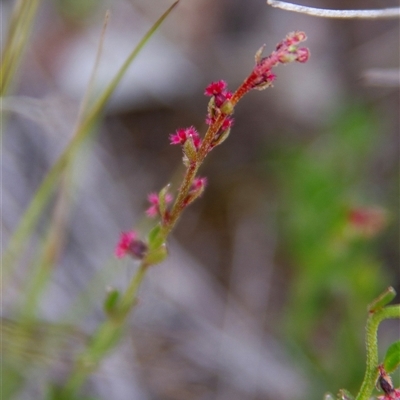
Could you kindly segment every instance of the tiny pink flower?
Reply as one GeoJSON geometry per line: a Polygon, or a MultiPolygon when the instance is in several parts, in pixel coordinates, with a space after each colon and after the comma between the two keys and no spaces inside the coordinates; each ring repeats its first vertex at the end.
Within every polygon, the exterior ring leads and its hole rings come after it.
{"type": "Polygon", "coordinates": [[[285,39],[277,45],[277,50],[282,46],[286,46],[288,47],[294,45],[295,45],[306,40],[307,38],[304,32],[298,31],[290,33],[289,33],[285,39]]]}
{"type": "Polygon", "coordinates": [[[175,133],[170,135],[170,144],[178,144],[183,145],[189,137],[192,137],[195,147],[198,148],[200,147],[201,141],[200,137],[196,129],[192,126],[191,127],[178,129],[175,133]]]}
{"type": "Polygon", "coordinates": [[[151,204],[156,205],[160,204],[159,203],[159,198],[157,193],[150,193],[148,196],[148,200],[151,204]]]}
{"type": "Polygon", "coordinates": [[[153,218],[157,216],[158,212],[158,206],[153,205],[151,206],[145,211],[147,216],[151,218],[153,218]]]}
{"type": "Polygon", "coordinates": [[[136,240],[137,236],[136,232],[132,231],[127,231],[129,232],[121,232],[120,237],[120,239],[115,249],[115,255],[117,258],[121,258],[125,256],[129,249],[132,243],[136,240]]]}
{"type": "Polygon", "coordinates": [[[151,205],[146,211],[146,213],[149,217],[153,218],[154,217],[158,214],[159,210],[159,199],[158,194],[154,193],[150,193],[148,196],[148,200],[151,205]]]}
{"type": "Polygon", "coordinates": [[[196,149],[198,149],[199,148],[201,144],[201,140],[199,134],[196,129],[192,126],[185,130],[187,137],[192,137],[194,145],[195,145],[196,149]]]}
{"type": "MultiPolygon", "coordinates": [[[[146,214],[151,218],[152,218],[158,215],[160,211],[159,208],[160,201],[159,200],[159,195],[156,193],[150,193],[148,196],[148,200],[151,205],[146,211],[146,214]]],[[[165,203],[168,203],[167,204],[171,202],[173,198],[171,194],[169,193],[168,192],[165,196],[165,203]]]]}
{"type": "Polygon", "coordinates": [[[197,191],[204,188],[206,186],[207,182],[207,178],[203,177],[198,177],[194,179],[192,185],[192,190],[197,191]]]}
{"type": "Polygon", "coordinates": [[[170,135],[170,143],[173,144],[184,144],[187,139],[187,135],[185,129],[178,129],[175,133],[170,135]]]}
{"type": "Polygon", "coordinates": [[[221,80],[217,82],[213,82],[206,87],[205,92],[204,94],[208,96],[215,96],[222,93],[226,88],[227,87],[227,83],[225,81],[221,80]]]}
{"type": "Polygon", "coordinates": [[[208,86],[206,87],[205,91],[205,95],[213,97],[215,102],[215,106],[216,108],[220,108],[226,101],[232,98],[232,92],[226,90],[227,86],[226,82],[222,80],[217,82],[213,82],[208,86]]]}
{"type": "Polygon", "coordinates": [[[148,246],[141,240],[137,238],[137,233],[133,231],[129,231],[127,232],[121,232],[120,239],[115,249],[115,256],[118,258],[122,258],[128,254],[135,258],[139,259],[143,259],[147,252],[148,246]]]}
{"type": "Polygon", "coordinates": [[[297,51],[297,56],[296,61],[302,63],[303,63],[307,62],[310,56],[310,51],[306,48],[299,48],[297,51]]]}

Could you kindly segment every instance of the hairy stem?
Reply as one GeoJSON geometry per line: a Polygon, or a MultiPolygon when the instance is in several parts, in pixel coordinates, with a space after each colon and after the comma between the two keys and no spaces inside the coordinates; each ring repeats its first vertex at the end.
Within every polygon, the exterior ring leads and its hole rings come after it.
{"type": "Polygon", "coordinates": [[[377,310],[369,315],[366,328],[366,346],[367,354],[365,375],[359,392],[355,400],[367,400],[369,399],[374,388],[379,375],[378,366],[378,346],[377,339],[378,329],[381,322],[386,319],[400,318],[400,305],[391,305],[377,310]]]}

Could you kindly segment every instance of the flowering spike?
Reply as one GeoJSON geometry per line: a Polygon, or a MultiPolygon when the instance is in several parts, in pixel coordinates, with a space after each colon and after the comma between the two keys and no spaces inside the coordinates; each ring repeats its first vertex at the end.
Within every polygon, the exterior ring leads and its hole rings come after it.
{"type": "Polygon", "coordinates": [[[160,261],[166,257],[167,253],[165,243],[166,239],[178,220],[183,209],[202,194],[206,185],[206,178],[195,178],[199,168],[210,150],[224,141],[228,136],[234,120],[232,116],[236,105],[243,95],[252,89],[262,90],[271,85],[276,78],[271,69],[277,65],[296,61],[301,62],[306,62],[310,55],[307,48],[298,48],[298,44],[306,39],[306,35],[302,32],[292,32],[276,46],[276,50],[266,57],[262,57],[265,44],[255,53],[255,65],[250,74],[234,93],[228,91],[226,82],[222,80],[211,82],[205,89],[204,94],[210,97],[207,110],[206,122],[209,127],[202,140],[197,131],[193,126],[186,128],[181,128],[169,135],[170,145],[182,145],[184,154],[183,161],[187,169],[173,207],[167,207],[168,203],[172,201],[172,197],[168,192],[168,186],[161,190],[159,194],[153,193],[149,194],[148,199],[150,205],[146,212],[149,217],[161,217],[158,225],[149,236],[148,245],[137,239],[135,232],[126,232],[122,234],[116,249],[116,256],[121,258],[128,252],[136,257],[142,258],[143,263],[151,264],[160,261]]]}
{"type": "Polygon", "coordinates": [[[276,50],[266,57],[262,57],[262,53],[264,49],[265,45],[258,50],[255,55],[255,60],[256,64],[251,74],[242,85],[240,89],[240,97],[250,90],[255,89],[261,90],[270,86],[275,78],[275,74],[272,74],[271,69],[280,63],[284,64],[296,61],[303,63],[309,59],[310,53],[307,48],[297,48],[298,44],[306,39],[306,35],[302,32],[292,32],[282,41],[276,46],[276,50]]]}

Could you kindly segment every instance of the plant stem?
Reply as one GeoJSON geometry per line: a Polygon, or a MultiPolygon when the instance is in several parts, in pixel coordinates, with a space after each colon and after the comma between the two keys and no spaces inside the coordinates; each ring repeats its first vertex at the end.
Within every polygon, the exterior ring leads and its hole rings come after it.
{"type": "Polygon", "coordinates": [[[2,55],[0,94],[0,96],[5,96],[11,83],[16,71],[27,41],[30,36],[31,27],[39,5],[41,0],[20,0],[16,2],[11,18],[8,34],[2,55]]]}
{"type": "Polygon", "coordinates": [[[391,306],[387,306],[374,312],[369,314],[366,327],[366,347],[367,353],[366,358],[366,372],[359,392],[355,400],[367,400],[369,399],[374,388],[379,375],[378,366],[378,349],[377,336],[379,325],[383,320],[387,319],[400,318],[400,305],[393,305],[391,306]]]}
{"type": "Polygon", "coordinates": [[[130,309],[136,304],[137,294],[146,272],[148,268],[148,265],[144,263],[141,263],[135,275],[131,281],[128,287],[121,300],[120,304],[120,308],[125,318],[125,314],[129,313],[130,309]]]}
{"type": "Polygon", "coordinates": [[[119,306],[119,311],[116,317],[111,317],[102,323],[96,331],[86,349],[80,356],[76,362],[70,377],[63,391],[64,398],[70,398],[78,390],[88,377],[97,367],[100,361],[119,340],[123,332],[125,323],[131,309],[136,304],[137,294],[148,267],[144,262],[139,267],[130,283],[121,300],[119,306]]]}
{"type": "Polygon", "coordinates": [[[172,230],[176,224],[185,206],[184,202],[187,195],[191,187],[193,181],[201,164],[202,163],[197,162],[190,165],[186,171],[175,202],[171,210],[170,217],[166,224],[162,226],[162,231],[166,241],[169,234],[172,230]]]}

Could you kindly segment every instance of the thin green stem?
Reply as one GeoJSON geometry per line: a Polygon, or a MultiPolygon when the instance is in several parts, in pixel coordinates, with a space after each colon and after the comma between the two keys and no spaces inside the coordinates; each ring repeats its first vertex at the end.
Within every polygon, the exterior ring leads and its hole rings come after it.
{"type": "Polygon", "coordinates": [[[68,219],[69,197],[68,193],[69,187],[68,177],[69,178],[68,170],[66,170],[63,178],[54,210],[52,219],[49,225],[48,231],[46,235],[41,253],[38,258],[33,264],[32,272],[32,278],[28,280],[28,285],[26,289],[26,294],[23,305],[21,308],[21,312],[23,319],[31,320],[35,318],[38,305],[43,292],[51,277],[54,267],[63,247],[65,234],[65,229],[68,219]]]}
{"type": "Polygon", "coordinates": [[[27,42],[30,35],[31,27],[39,5],[41,0],[21,0],[16,2],[12,15],[8,35],[2,56],[1,75],[0,96],[4,96],[7,92],[17,69],[20,60],[27,42]]]}
{"type": "Polygon", "coordinates": [[[148,268],[148,264],[142,263],[139,267],[135,275],[131,281],[120,302],[120,306],[119,307],[122,313],[123,317],[125,317],[125,314],[129,312],[132,307],[136,304],[137,294],[145,275],[148,268]]]}
{"type": "Polygon", "coordinates": [[[355,400],[367,400],[369,399],[374,388],[379,375],[378,366],[378,344],[377,339],[378,329],[381,322],[386,319],[400,318],[400,305],[394,305],[390,306],[387,306],[372,313],[370,313],[367,323],[366,330],[366,348],[367,352],[366,359],[366,372],[359,392],[355,400]]]}
{"type": "Polygon", "coordinates": [[[137,301],[137,295],[141,284],[148,268],[146,264],[142,262],[124,294],[118,306],[118,311],[116,315],[107,319],[98,328],[84,352],[80,356],[76,362],[70,377],[64,388],[64,393],[65,398],[71,397],[78,390],[88,377],[97,367],[101,360],[118,341],[122,335],[127,317],[137,301]]]}

